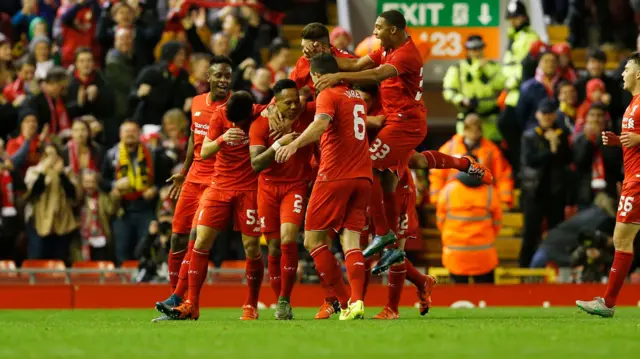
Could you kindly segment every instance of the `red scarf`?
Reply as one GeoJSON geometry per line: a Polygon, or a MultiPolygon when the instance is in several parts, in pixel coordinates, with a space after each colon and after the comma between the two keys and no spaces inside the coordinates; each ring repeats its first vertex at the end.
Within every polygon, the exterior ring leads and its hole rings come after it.
{"type": "Polygon", "coordinates": [[[537,68],[536,71],[535,75],[535,79],[540,83],[544,85],[546,90],[549,97],[554,97],[554,91],[555,85],[559,79],[559,76],[556,74],[549,82],[540,68],[537,68]]]}
{"type": "Polygon", "coordinates": [[[55,134],[57,134],[62,131],[70,128],[70,123],[65,105],[61,97],[54,100],[50,97],[43,93],[44,96],[48,103],[51,116],[50,121],[50,131],[55,134]]]}
{"type": "Polygon", "coordinates": [[[168,68],[168,70],[172,76],[173,78],[177,77],[180,73],[181,68],[172,63],[169,63],[168,68]]]}
{"type": "MultiPolygon", "coordinates": [[[[79,151],[79,147],[73,139],[68,142],[69,160],[72,167],[74,173],[79,174],[81,169],[80,166],[79,151]]],[[[90,148],[88,150],[89,159],[87,168],[96,171],[98,170],[95,159],[94,160],[93,154],[90,148]]]]}
{"type": "Polygon", "coordinates": [[[603,190],[606,185],[605,175],[604,164],[603,158],[600,150],[598,148],[594,154],[594,158],[592,164],[592,189],[598,191],[603,190]]]}
{"type": "Polygon", "coordinates": [[[6,86],[3,91],[3,94],[6,100],[11,103],[19,96],[25,94],[24,85],[24,83],[22,79],[18,78],[12,83],[6,86]]]}
{"type": "Polygon", "coordinates": [[[87,77],[87,79],[83,81],[77,69],[74,73],[74,77],[79,81],[82,86],[87,87],[93,84],[93,83],[95,79],[95,72],[92,71],[87,77]]]}
{"type": "Polygon", "coordinates": [[[17,215],[17,210],[16,210],[14,201],[15,201],[13,188],[12,177],[8,170],[5,170],[0,173],[0,181],[2,201],[2,210],[1,208],[2,217],[13,217],[17,215]]]}
{"type": "Polygon", "coordinates": [[[82,237],[82,255],[84,260],[90,260],[90,251],[91,245],[89,241],[90,238],[101,237],[106,236],[100,222],[99,211],[99,194],[95,193],[94,195],[87,197],[81,211],[81,224],[80,229],[82,237]]]}

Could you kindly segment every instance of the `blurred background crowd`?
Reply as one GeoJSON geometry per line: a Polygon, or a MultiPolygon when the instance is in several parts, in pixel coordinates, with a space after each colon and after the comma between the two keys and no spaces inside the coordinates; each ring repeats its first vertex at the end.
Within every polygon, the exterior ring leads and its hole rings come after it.
{"type": "MultiPolygon", "coordinates": [[[[329,11],[336,3],[323,0],[258,1],[254,0],[3,0],[0,4],[0,114],[1,194],[0,259],[61,259],[68,264],[78,260],[111,260],[118,264],[135,259],[161,268],[168,252],[173,203],[167,199],[167,180],[183,163],[189,131],[191,98],[208,90],[206,72],[211,55],[228,55],[234,63],[232,90],[249,90],[259,103],[268,103],[273,95],[270,88],[279,79],[287,77],[296,60],[283,29],[283,24],[329,23],[329,11]]],[[[611,262],[613,224],[623,174],[620,149],[603,147],[599,134],[607,128],[619,134],[622,114],[631,97],[620,88],[624,56],[637,47],[639,0],[535,0],[527,2],[510,1],[505,11],[508,23],[507,49],[500,62],[484,58],[485,38],[474,35],[464,39],[465,58],[448,68],[436,93],[455,112],[455,136],[450,125],[447,136],[437,141],[441,151],[455,155],[471,154],[494,172],[502,212],[523,214],[516,261],[520,267],[574,267],[583,270],[585,280],[601,280],[611,262]],[[531,3],[541,3],[546,25],[567,24],[568,33],[559,41],[543,41],[530,22],[531,3]],[[588,48],[580,66],[574,66],[573,54],[577,48],[588,48]]],[[[446,171],[415,172],[421,227],[430,227],[436,207],[446,205],[439,194],[452,182],[461,182],[454,174],[446,171]]],[[[217,239],[211,258],[217,266],[227,259],[243,259],[243,250],[237,235],[230,231],[217,239]]],[[[363,56],[377,47],[376,41],[366,37],[358,47],[347,30],[331,26],[331,45],[363,56]]],[[[449,269],[461,275],[478,276],[493,272],[499,262],[480,258],[480,269],[469,269],[449,257],[449,269]]],[[[468,224],[442,221],[437,224],[442,243],[453,243],[468,224]]],[[[480,228],[474,243],[499,243],[503,227],[480,228]]],[[[408,244],[412,259],[423,264],[430,247],[417,238],[408,244]]],[[[492,245],[490,256],[501,248],[492,245]]]]}

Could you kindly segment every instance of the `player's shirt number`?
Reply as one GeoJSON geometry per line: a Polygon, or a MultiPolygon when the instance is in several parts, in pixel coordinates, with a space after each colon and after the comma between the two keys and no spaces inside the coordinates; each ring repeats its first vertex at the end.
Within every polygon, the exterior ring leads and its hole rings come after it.
{"type": "Polygon", "coordinates": [[[246,212],[247,219],[246,222],[247,225],[255,225],[257,221],[257,217],[256,215],[257,211],[252,209],[247,209],[246,212]]]}
{"type": "Polygon", "coordinates": [[[370,156],[371,160],[383,159],[384,158],[388,155],[390,151],[390,147],[386,144],[383,144],[381,140],[378,137],[371,146],[369,150],[371,154],[370,156]]]}
{"type": "Polygon", "coordinates": [[[620,216],[625,217],[629,212],[633,210],[633,205],[634,197],[626,196],[621,196],[619,203],[618,210],[620,216]]]}
{"type": "Polygon", "coordinates": [[[364,106],[360,104],[356,104],[353,109],[354,125],[354,135],[357,140],[364,140],[366,135],[366,124],[365,120],[362,116],[366,113],[364,106]]]}
{"type": "Polygon", "coordinates": [[[294,209],[293,210],[294,213],[301,213],[303,208],[303,198],[301,195],[297,194],[294,195],[295,199],[293,205],[294,209]]]}

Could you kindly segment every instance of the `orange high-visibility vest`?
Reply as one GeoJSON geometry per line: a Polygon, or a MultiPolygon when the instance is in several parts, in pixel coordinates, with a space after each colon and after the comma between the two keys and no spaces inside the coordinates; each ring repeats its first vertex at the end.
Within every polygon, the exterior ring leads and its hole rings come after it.
{"type": "MultiPolygon", "coordinates": [[[[513,206],[513,189],[514,185],[512,175],[512,170],[509,164],[503,155],[499,147],[489,140],[482,138],[478,147],[471,151],[481,164],[486,165],[492,173],[494,178],[494,184],[498,191],[501,202],[509,207],[513,206]]],[[[430,190],[429,194],[431,203],[435,205],[438,201],[439,195],[444,186],[454,178],[460,172],[454,169],[439,170],[431,170],[429,176],[430,190]]],[[[469,154],[464,144],[464,137],[461,135],[454,135],[451,139],[440,148],[439,152],[458,157],[469,154]]]]}
{"type": "Polygon", "coordinates": [[[451,274],[468,276],[485,274],[495,269],[498,264],[498,257],[494,242],[501,228],[502,211],[500,201],[495,189],[491,186],[467,187],[455,178],[445,186],[437,204],[437,226],[441,232],[443,248],[442,258],[443,266],[449,270],[451,274]]]}

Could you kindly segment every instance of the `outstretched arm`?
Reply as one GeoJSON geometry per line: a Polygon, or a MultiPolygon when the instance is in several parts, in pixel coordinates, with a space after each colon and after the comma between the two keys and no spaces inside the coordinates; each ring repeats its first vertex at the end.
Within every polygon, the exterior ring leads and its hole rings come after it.
{"type": "Polygon", "coordinates": [[[356,58],[336,57],[336,60],[341,71],[352,72],[356,72],[374,68],[376,64],[369,56],[363,56],[365,57],[356,58]]]}
{"type": "Polygon", "coordinates": [[[377,84],[388,78],[400,75],[394,66],[385,64],[373,69],[357,72],[341,72],[333,74],[328,74],[321,76],[316,84],[316,88],[321,91],[326,88],[329,88],[342,81],[357,85],[377,84]]]}

